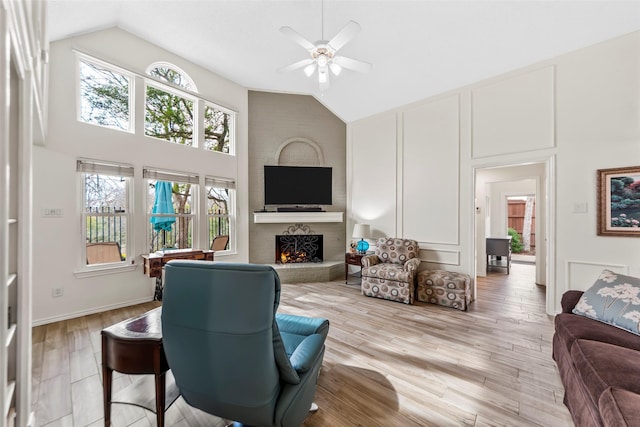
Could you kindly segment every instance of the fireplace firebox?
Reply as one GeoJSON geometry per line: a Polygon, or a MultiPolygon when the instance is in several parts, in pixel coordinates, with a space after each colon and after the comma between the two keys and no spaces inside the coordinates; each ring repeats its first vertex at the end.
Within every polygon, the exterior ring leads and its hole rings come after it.
{"type": "Polygon", "coordinates": [[[275,262],[279,264],[315,262],[323,262],[323,236],[315,234],[290,234],[288,235],[275,235],[275,242],[276,251],[275,256],[275,262]]]}

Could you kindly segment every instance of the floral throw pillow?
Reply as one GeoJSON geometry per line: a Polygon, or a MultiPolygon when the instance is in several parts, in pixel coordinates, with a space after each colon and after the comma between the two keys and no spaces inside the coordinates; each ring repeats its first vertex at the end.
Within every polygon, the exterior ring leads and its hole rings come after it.
{"type": "Polygon", "coordinates": [[[621,275],[608,270],[603,270],[597,281],[587,290],[583,294],[574,308],[573,313],[601,321],[626,330],[640,336],[640,278],[621,275]]]}

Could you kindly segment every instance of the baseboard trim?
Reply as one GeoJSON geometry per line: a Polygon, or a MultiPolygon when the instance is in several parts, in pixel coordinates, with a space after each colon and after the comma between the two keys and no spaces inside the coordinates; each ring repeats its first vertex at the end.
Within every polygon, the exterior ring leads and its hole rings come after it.
{"type": "Polygon", "coordinates": [[[130,306],[147,302],[153,301],[153,297],[151,295],[150,297],[142,298],[135,300],[114,304],[94,308],[86,310],[79,311],[58,316],[54,316],[46,318],[34,320],[32,322],[32,326],[39,326],[60,321],[67,320],[92,314],[99,313],[111,310],[130,306]]]}

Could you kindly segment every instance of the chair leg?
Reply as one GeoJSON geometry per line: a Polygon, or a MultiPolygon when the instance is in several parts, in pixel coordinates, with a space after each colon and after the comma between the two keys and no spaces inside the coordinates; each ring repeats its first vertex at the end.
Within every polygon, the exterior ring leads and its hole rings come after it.
{"type": "Polygon", "coordinates": [[[312,402],[309,412],[315,412],[319,409],[318,405],[314,402],[312,402]]]}

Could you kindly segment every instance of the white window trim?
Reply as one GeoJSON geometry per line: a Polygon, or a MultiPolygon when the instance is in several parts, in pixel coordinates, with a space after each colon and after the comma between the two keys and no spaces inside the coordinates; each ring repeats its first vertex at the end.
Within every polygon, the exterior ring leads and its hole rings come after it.
{"type": "Polygon", "coordinates": [[[196,85],[192,78],[182,69],[174,64],[166,61],[159,61],[151,64],[147,67],[145,71],[148,78],[152,78],[155,81],[162,82],[162,80],[156,78],[150,75],[151,71],[156,68],[162,68],[162,67],[171,69],[181,74],[183,78],[187,80],[193,89],[189,89],[184,87],[167,82],[163,83],[169,83],[170,85],[183,91],[190,91],[194,93],[199,93],[196,85]]]}

